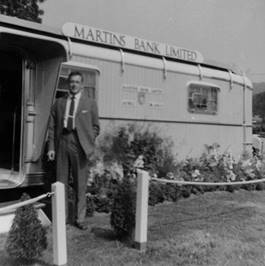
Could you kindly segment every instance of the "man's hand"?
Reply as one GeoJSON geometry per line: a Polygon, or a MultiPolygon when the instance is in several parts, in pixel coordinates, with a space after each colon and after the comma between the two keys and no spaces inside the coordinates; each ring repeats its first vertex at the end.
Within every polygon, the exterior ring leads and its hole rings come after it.
{"type": "Polygon", "coordinates": [[[48,155],[48,160],[51,161],[53,161],[55,158],[55,151],[54,150],[50,150],[49,152],[48,150],[47,157],[48,155]]]}

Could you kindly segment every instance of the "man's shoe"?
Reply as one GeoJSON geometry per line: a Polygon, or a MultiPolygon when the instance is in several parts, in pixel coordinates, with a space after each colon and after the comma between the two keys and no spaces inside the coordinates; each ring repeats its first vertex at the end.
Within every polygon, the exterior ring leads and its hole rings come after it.
{"type": "Polygon", "coordinates": [[[84,224],[76,222],[75,225],[78,229],[83,230],[87,230],[88,228],[88,226],[84,224]]]}

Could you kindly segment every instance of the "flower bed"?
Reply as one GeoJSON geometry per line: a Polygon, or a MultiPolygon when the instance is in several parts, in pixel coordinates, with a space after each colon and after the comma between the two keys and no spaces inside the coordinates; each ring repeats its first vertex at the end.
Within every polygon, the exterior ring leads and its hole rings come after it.
{"type": "MultiPolygon", "coordinates": [[[[163,139],[154,129],[146,128],[134,124],[130,124],[119,128],[110,133],[103,135],[99,141],[97,157],[95,163],[90,172],[90,185],[88,188],[88,202],[90,215],[93,210],[100,212],[110,212],[116,194],[124,179],[130,179],[135,183],[136,174],[136,169],[139,168],[149,171],[151,176],[159,178],[165,178],[173,180],[212,182],[229,182],[259,179],[265,177],[265,161],[255,156],[244,154],[239,160],[235,160],[229,151],[222,153],[221,154],[219,144],[205,145],[205,152],[198,158],[187,158],[182,161],[177,161],[171,150],[172,142],[168,139],[163,139]]],[[[151,182],[149,190],[149,204],[152,205],[166,201],[176,201],[180,198],[185,197],[189,197],[192,193],[196,194],[210,191],[225,190],[232,192],[237,189],[258,190],[264,189],[264,183],[250,185],[234,186],[183,186],[172,184],[166,184],[151,182]]]]}

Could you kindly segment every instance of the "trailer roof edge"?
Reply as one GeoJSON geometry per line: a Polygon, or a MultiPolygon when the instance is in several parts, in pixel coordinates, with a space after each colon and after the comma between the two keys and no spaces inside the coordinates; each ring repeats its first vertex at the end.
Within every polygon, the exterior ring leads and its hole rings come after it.
{"type": "Polygon", "coordinates": [[[14,28],[22,28],[33,31],[38,32],[42,32],[47,34],[52,35],[60,36],[64,38],[64,36],[61,30],[61,29],[53,27],[47,26],[47,25],[21,19],[14,17],[4,15],[0,15],[0,26],[1,24],[5,25],[9,25],[13,27],[14,28]]]}
{"type": "MultiPolygon", "coordinates": [[[[0,15],[0,25],[8,25],[12,27],[13,28],[20,29],[24,29],[28,31],[40,33],[43,33],[47,35],[54,36],[61,39],[66,39],[66,37],[63,33],[61,29],[54,27],[47,26],[47,25],[29,21],[15,17],[12,17],[4,15],[0,15]]],[[[205,59],[205,61],[200,65],[213,68],[221,70],[227,71],[231,70],[234,74],[243,75],[236,68],[228,64],[223,63],[221,62],[217,62],[213,60],[205,59]]],[[[185,61],[176,59],[168,58],[166,57],[167,60],[181,62],[189,64],[197,64],[199,63],[185,61]]],[[[81,43],[85,43],[81,40],[80,40],[73,38],[73,42],[81,43]]],[[[144,53],[130,50],[131,53],[146,54],[144,53]]],[[[105,46],[106,45],[94,44],[96,43],[91,43],[91,45],[105,46]]],[[[112,47],[106,46],[107,48],[112,49],[117,49],[116,47],[112,47]]],[[[148,54],[148,56],[159,57],[159,56],[148,54]]]]}

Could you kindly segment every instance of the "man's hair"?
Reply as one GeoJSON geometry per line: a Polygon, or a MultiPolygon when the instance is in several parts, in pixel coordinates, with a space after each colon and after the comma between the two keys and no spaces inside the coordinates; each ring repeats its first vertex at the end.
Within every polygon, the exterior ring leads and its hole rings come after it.
{"type": "Polygon", "coordinates": [[[70,81],[70,78],[73,76],[80,76],[81,78],[82,83],[83,81],[83,74],[81,72],[77,71],[72,71],[68,76],[68,81],[70,81]]]}

